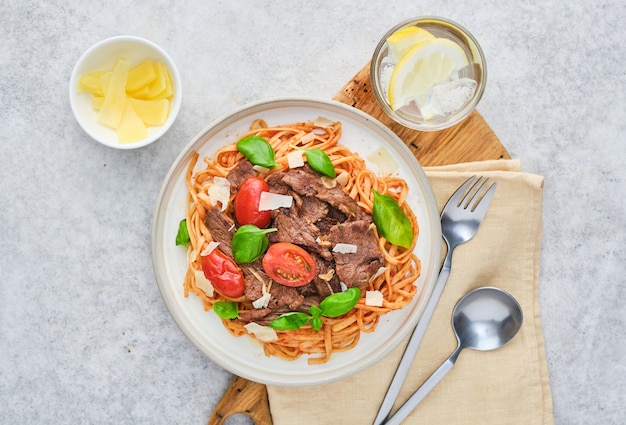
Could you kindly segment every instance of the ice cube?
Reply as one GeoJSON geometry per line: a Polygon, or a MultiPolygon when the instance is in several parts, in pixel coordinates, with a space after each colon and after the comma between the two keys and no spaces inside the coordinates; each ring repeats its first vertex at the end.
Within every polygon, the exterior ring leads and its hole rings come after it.
{"type": "Polygon", "coordinates": [[[452,115],[462,109],[470,100],[473,97],[477,84],[475,80],[468,78],[462,78],[435,86],[430,90],[427,103],[420,108],[424,117],[433,117],[437,115],[446,116],[452,115]]]}
{"type": "Polygon", "coordinates": [[[384,98],[387,99],[388,93],[388,88],[391,76],[395,68],[395,64],[388,56],[381,61],[380,68],[380,83],[382,90],[384,98]]]}

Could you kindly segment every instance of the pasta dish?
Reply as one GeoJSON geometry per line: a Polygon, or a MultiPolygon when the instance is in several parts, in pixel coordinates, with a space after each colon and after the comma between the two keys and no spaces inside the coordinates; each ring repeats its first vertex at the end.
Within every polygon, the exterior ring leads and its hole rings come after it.
{"type": "Polygon", "coordinates": [[[379,175],[367,169],[363,159],[340,144],[342,124],[319,118],[313,121],[271,127],[257,119],[239,140],[218,150],[213,158],[202,157],[195,151],[188,166],[186,175],[187,195],[186,215],[179,231],[187,250],[188,267],[184,280],[184,295],[194,294],[201,299],[205,310],[214,310],[228,331],[235,336],[248,335],[262,344],[265,354],[291,360],[307,354],[309,364],[326,363],[334,352],[349,350],[358,343],[361,333],[373,332],[383,315],[406,306],[417,292],[415,281],[420,275],[420,259],[413,253],[419,233],[417,218],[405,200],[410,189],[404,180],[394,175],[379,175]]]}

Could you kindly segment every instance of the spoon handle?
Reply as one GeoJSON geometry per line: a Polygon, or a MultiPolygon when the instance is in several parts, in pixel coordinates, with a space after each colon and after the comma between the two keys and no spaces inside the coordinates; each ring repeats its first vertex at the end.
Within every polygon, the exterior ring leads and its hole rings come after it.
{"type": "Polygon", "coordinates": [[[450,268],[452,249],[449,249],[442,269],[435,283],[432,295],[408,343],[381,405],[373,425],[379,425],[383,424],[391,411],[408,373],[410,369],[414,359],[442,293],[450,273],[450,268]]]}
{"type": "Polygon", "coordinates": [[[428,379],[413,394],[398,410],[388,421],[384,422],[384,425],[400,425],[408,416],[426,396],[441,380],[452,368],[461,349],[457,349],[447,360],[442,363],[428,379]]]}

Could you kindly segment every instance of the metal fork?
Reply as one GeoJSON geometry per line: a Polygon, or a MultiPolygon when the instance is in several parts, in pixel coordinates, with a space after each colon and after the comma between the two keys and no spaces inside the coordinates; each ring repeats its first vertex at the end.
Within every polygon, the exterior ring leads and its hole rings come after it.
{"type": "Polygon", "coordinates": [[[448,250],[441,270],[436,282],[430,299],[410,339],[374,421],[374,425],[379,425],[384,423],[392,409],[413,361],[442,293],[450,273],[453,251],[458,245],[468,241],[474,236],[485,215],[496,188],[495,182],[487,188],[488,178],[472,176],[459,187],[447,202],[441,214],[442,235],[447,245],[448,250]]]}

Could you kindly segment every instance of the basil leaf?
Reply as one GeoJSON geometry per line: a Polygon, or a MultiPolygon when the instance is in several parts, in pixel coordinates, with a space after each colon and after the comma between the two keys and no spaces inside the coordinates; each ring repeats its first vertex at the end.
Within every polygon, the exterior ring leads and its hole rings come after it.
{"type": "Polygon", "coordinates": [[[269,323],[268,326],[276,330],[293,330],[298,329],[304,325],[310,320],[310,316],[304,313],[298,312],[291,312],[283,314],[269,323]]]}
{"type": "Polygon", "coordinates": [[[310,314],[314,317],[318,317],[321,316],[322,312],[322,311],[318,306],[313,304],[310,308],[309,310],[310,314]]]}
{"type": "Polygon", "coordinates": [[[321,329],[323,324],[321,320],[321,318],[322,310],[316,305],[312,305],[309,309],[310,314],[312,315],[311,322],[311,327],[315,330],[319,330],[321,329]]]}
{"type": "Polygon", "coordinates": [[[316,171],[320,172],[320,173],[330,177],[336,177],[336,173],[331,161],[327,154],[323,150],[315,148],[317,149],[310,149],[304,151],[307,158],[307,161],[310,167],[316,171]]]}
{"type": "Polygon", "coordinates": [[[254,136],[249,136],[242,139],[237,142],[237,148],[251,163],[268,168],[274,168],[278,166],[275,161],[275,153],[272,147],[266,140],[259,136],[253,135],[254,136]]]}
{"type": "Polygon", "coordinates": [[[312,305],[309,310],[310,315],[299,312],[292,312],[283,314],[267,325],[277,330],[291,330],[298,329],[310,321],[311,327],[316,330],[321,330],[323,324],[321,316],[332,317],[336,317],[344,314],[350,311],[356,304],[360,298],[361,294],[359,288],[350,288],[347,291],[333,294],[327,297],[321,302],[320,306],[312,305]]]}
{"type": "Polygon", "coordinates": [[[323,324],[321,318],[319,317],[313,317],[311,321],[311,327],[315,330],[321,330],[323,324]]]}
{"type": "Polygon", "coordinates": [[[261,229],[254,225],[249,224],[239,227],[232,238],[231,246],[232,246],[233,257],[236,263],[241,264],[246,263],[250,263],[261,257],[267,250],[269,246],[269,241],[266,234],[278,230],[275,228],[261,229]]]}
{"type": "Polygon", "coordinates": [[[361,295],[359,288],[354,287],[345,291],[332,294],[325,298],[320,304],[321,314],[326,317],[338,317],[350,311],[357,303],[361,295]]]}
{"type": "Polygon", "coordinates": [[[377,227],[379,234],[393,244],[407,248],[410,248],[413,240],[413,231],[410,220],[402,210],[396,201],[390,196],[379,194],[373,190],[374,198],[372,217],[377,227]]]}
{"type": "Polygon", "coordinates": [[[230,302],[220,301],[213,304],[213,309],[218,316],[223,319],[234,319],[238,317],[238,307],[236,302],[230,302]]]}
{"type": "Polygon", "coordinates": [[[176,237],[176,245],[182,245],[186,247],[190,242],[190,239],[186,222],[186,219],[184,219],[180,221],[178,231],[176,237]]]}

